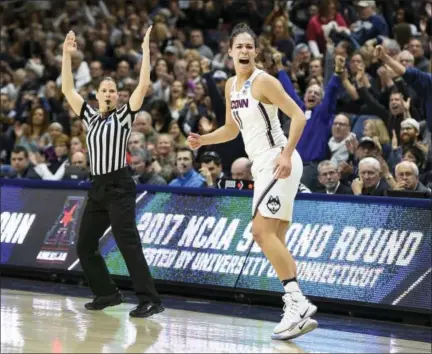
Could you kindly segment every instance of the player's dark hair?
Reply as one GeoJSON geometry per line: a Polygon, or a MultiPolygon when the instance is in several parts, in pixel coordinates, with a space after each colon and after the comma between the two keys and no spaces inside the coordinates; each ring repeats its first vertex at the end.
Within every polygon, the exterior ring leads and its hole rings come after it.
{"type": "Polygon", "coordinates": [[[230,40],[230,48],[232,48],[234,40],[239,34],[246,33],[250,35],[253,38],[255,47],[257,48],[258,46],[258,39],[256,35],[252,29],[245,23],[238,23],[233,29],[231,33],[230,40]]]}

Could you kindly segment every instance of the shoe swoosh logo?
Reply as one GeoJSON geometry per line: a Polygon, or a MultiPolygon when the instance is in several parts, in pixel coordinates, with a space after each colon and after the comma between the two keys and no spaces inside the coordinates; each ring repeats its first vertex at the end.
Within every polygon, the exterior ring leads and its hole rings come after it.
{"type": "Polygon", "coordinates": [[[301,319],[303,319],[306,315],[308,311],[309,307],[308,307],[303,314],[300,315],[301,319]]]}
{"type": "Polygon", "coordinates": [[[302,330],[307,322],[308,321],[306,321],[302,323],[299,327],[300,330],[302,330]]]}

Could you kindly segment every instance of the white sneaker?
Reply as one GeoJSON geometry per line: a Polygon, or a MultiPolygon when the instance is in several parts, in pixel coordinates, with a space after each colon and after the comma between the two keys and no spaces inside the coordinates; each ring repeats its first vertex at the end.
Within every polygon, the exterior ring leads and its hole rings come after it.
{"type": "Polygon", "coordinates": [[[284,306],[284,313],[281,321],[274,329],[273,334],[278,336],[285,332],[289,337],[291,332],[296,332],[296,327],[307,319],[314,315],[317,311],[317,307],[311,303],[309,301],[304,295],[299,292],[293,292],[291,293],[287,293],[283,296],[284,306]]]}
{"type": "Polygon", "coordinates": [[[279,334],[274,334],[270,337],[274,340],[280,340],[284,341],[291,340],[305,334],[310,332],[318,327],[318,322],[315,320],[311,318],[306,318],[306,319],[302,321],[295,326],[293,330],[289,331],[286,331],[279,334]]]}

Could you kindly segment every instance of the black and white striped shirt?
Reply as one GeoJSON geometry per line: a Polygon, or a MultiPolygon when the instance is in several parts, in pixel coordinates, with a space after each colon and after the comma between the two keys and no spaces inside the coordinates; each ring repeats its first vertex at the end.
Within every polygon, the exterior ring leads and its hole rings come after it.
{"type": "Polygon", "coordinates": [[[127,166],[126,155],[127,145],[135,116],[137,112],[132,112],[128,103],[116,110],[112,110],[106,118],[102,118],[100,112],[84,102],[81,110],[80,117],[83,121],[87,131],[87,135],[86,139],[90,163],[90,170],[92,175],[101,175],[113,172],[127,166]]]}

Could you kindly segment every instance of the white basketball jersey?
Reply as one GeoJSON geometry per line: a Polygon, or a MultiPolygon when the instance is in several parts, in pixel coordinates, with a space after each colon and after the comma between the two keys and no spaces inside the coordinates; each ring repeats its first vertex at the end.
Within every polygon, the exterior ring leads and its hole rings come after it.
{"type": "Polygon", "coordinates": [[[259,155],[271,149],[276,148],[284,147],[288,141],[282,130],[278,116],[278,107],[272,104],[265,104],[255,99],[252,95],[252,84],[256,77],[263,72],[263,70],[255,69],[240,91],[236,91],[237,76],[234,77],[230,95],[232,116],[236,122],[242,134],[246,152],[250,160],[254,161],[259,155]]]}

